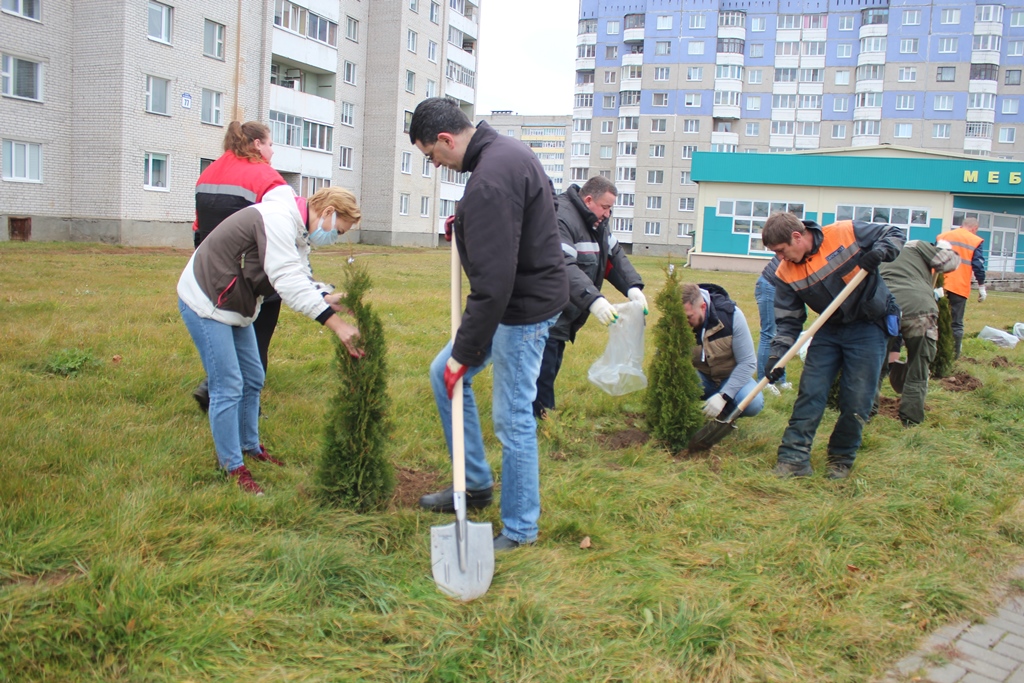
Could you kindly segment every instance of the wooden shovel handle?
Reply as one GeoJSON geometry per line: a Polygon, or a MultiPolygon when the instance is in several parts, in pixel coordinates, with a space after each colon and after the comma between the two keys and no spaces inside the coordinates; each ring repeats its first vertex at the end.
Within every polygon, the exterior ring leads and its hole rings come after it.
{"type": "MultiPolygon", "coordinates": [[[[452,398],[452,444],[453,488],[455,492],[466,492],[465,468],[464,420],[463,407],[463,379],[459,378],[454,388],[452,398]]],[[[456,238],[453,231],[451,246],[451,334],[453,345],[460,326],[462,314],[461,288],[462,278],[460,258],[456,245],[456,238]]]]}

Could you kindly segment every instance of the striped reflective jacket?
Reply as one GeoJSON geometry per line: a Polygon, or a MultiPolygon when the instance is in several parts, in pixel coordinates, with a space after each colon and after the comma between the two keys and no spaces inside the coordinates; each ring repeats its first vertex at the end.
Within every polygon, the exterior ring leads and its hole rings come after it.
{"type": "MultiPolygon", "coordinates": [[[[984,240],[965,228],[958,228],[941,234],[936,239],[948,241],[960,258],[960,264],[957,269],[944,275],[944,289],[966,298],[970,298],[972,273],[972,265],[975,260],[977,251],[984,240]]],[[[978,279],[980,285],[985,281],[983,264],[978,279]]]]}

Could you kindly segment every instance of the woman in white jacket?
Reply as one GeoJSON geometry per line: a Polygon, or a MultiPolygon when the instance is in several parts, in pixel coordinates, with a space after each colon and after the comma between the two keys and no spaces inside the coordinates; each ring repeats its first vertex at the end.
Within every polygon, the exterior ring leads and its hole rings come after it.
{"type": "Polygon", "coordinates": [[[279,464],[260,444],[258,424],[260,394],[265,376],[251,323],[257,315],[263,298],[277,292],[288,306],[331,329],[354,357],[361,357],[357,328],[338,317],[340,294],[332,294],[330,286],[314,281],[309,264],[310,243],[321,245],[331,244],[360,220],[361,214],[353,195],[340,187],[323,188],[309,199],[308,206],[287,186],[279,186],[266,193],[262,202],[234,213],[217,226],[195,251],[176,285],[181,315],[198,350],[209,380],[209,420],[219,463],[244,491],[261,496],[262,490],[244,464],[244,456],[279,464]]]}

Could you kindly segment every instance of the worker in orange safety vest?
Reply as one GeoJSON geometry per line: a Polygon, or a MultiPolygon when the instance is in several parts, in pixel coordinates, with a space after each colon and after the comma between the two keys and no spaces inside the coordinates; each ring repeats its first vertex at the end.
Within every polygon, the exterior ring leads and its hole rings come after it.
{"type": "Polygon", "coordinates": [[[986,301],[987,293],[985,284],[985,261],[982,246],[984,239],[977,236],[979,225],[977,218],[965,218],[960,227],[939,235],[937,239],[948,241],[960,258],[960,266],[954,271],[944,275],[944,290],[949,301],[952,319],[952,331],[955,342],[955,356],[959,359],[964,331],[963,320],[967,300],[970,296],[972,272],[979,286],[978,302],[986,301]]]}

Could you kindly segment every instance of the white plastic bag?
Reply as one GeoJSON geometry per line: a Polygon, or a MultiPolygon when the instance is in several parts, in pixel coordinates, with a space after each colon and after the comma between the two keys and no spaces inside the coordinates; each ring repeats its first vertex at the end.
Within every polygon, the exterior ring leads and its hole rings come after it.
{"type": "Polygon", "coordinates": [[[642,304],[635,301],[614,305],[620,319],[608,327],[609,340],[602,356],[592,364],[588,372],[589,380],[610,395],[618,396],[630,393],[647,387],[647,379],[643,372],[645,318],[642,304]]]}
{"type": "Polygon", "coordinates": [[[984,326],[979,334],[979,338],[995,343],[999,347],[1013,349],[1020,340],[1018,337],[1001,330],[987,326],[984,326]]]}
{"type": "Polygon", "coordinates": [[[1024,339],[1024,323],[1017,322],[1013,328],[1013,332],[1016,337],[1020,339],[1024,339]]]}

